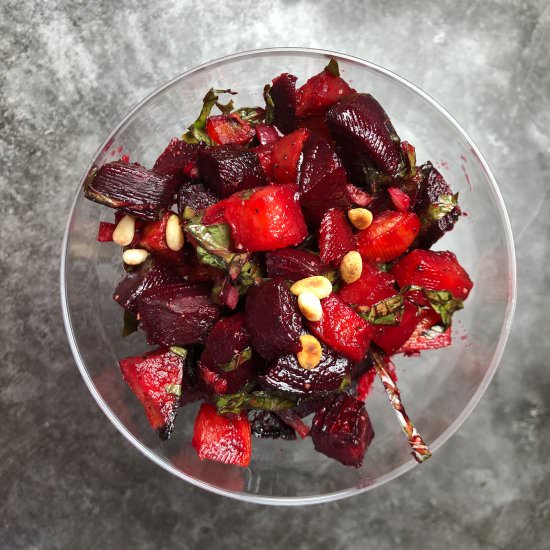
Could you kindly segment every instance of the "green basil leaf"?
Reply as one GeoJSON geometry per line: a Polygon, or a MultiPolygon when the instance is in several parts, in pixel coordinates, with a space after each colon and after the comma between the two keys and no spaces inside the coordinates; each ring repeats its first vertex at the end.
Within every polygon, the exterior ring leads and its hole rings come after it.
{"type": "Polygon", "coordinates": [[[360,314],[363,318],[372,324],[379,325],[393,325],[398,324],[398,320],[403,312],[404,306],[403,297],[402,293],[399,293],[375,304],[365,311],[365,308],[359,308],[360,314]]]}
{"type": "Polygon", "coordinates": [[[244,410],[253,409],[259,409],[269,411],[274,411],[288,409],[294,407],[297,401],[289,397],[276,392],[266,390],[249,393],[245,391],[236,394],[224,395],[218,395],[214,397],[214,403],[220,414],[229,414],[227,413],[238,414],[244,410]]]}
{"type": "Polygon", "coordinates": [[[230,372],[235,370],[247,361],[251,359],[252,355],[252,348],[246,347],[242,352],[235,354],[229,363],[223,364],[217,364],[218,368],[219,368],[225,372],[230,372]]]}
{"type": "Polygon", "coordinates": [[[340,74],[338,62],[333,58],[331,58],[324,70],[336,77],[340,77],[340,74]]]}
{"type": "Polygon", "coordinates": [[[274,113],[275,105],[270,93],[272,87],[267,83],[264,88],[263,96],[266,104],[265,115],[265,124],[273,124],[274,120],[274,113]]]}
{"type": "Polygon", "coordinates": [[[177,355],[183,359],[186,359],[187,355],[187,349],[182,347],[176,346],[172,346],[169,348],[171,352],[177,355]]]}
{"type": "Polygon", "coordinates": [[[225,114],[229,114],[233,111],[234,107],[234,103],[233,100],[229,100],[226,105],[219,102],[216,102],[216,106],[225,116],[225,114]]]}
{"type": "Polygon", "coordinates": [[[174,395],[178,397],[180,397],[181,396],[182,388],[181,384],[167,384],[166,383],[165,388],[166,393],[174,395]]]}
{"type": "Polygon", "coordinates": [[[340,390],[343,390],[348,387],[351,383],[351,374],[349,373],[345,375],[339,387],[340,390]]]}
{"type": "Polygon", "coordinates": [[[263,123],[266,118],[266,110],[260,107],[245,107],[234,110],[233,113],[239,115],[241,119],[248,122],[253,125],[263,123]]]}
{"type": "Polygon", "coordinates": [[[124,310],[123,321],[122,337],[125,337],[137,331],[138,326],[139,322],[135,314],[129,311],[124,310]]]}
{"type": "Polygon", "coordinates": [[[458,203],[458,193],[452,194],[453,195],[447,194],[439,195],[437,203],[431,203],[426,214],[426,219],[429,221],[437,221],[441,219],[453,211],[456,207],[458,203]]]}
{"type": "Polygon", "coordinates": [[[464,306],[462,300],[454,298],[451,292],[445,290],[443,291],[436,291],[424,289],[422,290],[428,299],[433,310],[437,312],[441,317],[443,327],[447,328],[451,325],[453,313],[463,308],[464,306]]]}

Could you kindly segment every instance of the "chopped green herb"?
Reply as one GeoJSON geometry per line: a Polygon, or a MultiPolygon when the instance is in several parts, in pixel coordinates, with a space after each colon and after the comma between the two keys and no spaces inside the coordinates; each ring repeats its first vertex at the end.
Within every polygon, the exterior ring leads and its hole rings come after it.
{"type": "Polygon", "coordinates": [[[129,311],[125,310],[123,317],[123,322],[122,337],[125,337],[137,331],[138,326],[139,322],[135,314],[129,311]]]}
{"type": "Polygon", "coordinates": [[[242,352],[235,354],[229,363],[223,364],[218,364],[218,367],[225,372],[230,372],[235,370],[247,361],[251,359],[252,355],[252,350],[249,346],[242,351],[242,352]]]}
{"type": "Polygon", "coordinates": [[[336,77],[340,77],[340,74],[338,62],[333,58],[331,58],[324,70],[336,77]]]}

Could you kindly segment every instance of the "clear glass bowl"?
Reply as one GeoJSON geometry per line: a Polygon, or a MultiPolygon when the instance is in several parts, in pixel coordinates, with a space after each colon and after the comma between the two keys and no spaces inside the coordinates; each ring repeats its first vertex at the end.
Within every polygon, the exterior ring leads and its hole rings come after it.
{"type": "MultiPolygon", "coordinates": [[[[155,91],[126,116],[95,155],[91,163],[101,165],[125,154],[149,167],[173,136],[179,136],[197,114],[206,91],[211,87],[238,89],[237,105],[263,105],[262,86],[281,72],[291,72],[303,79],[319,72],[331,56],[337,59],[344,77],[358,90],[371,92],[387,110],[400,136],[416,146],[419,163],[431,159],[460,195],[460,203],[467,215],[435,248],[453,250],[476,283],[464,309],[455,316],[453,347],[424,353],[418,358],[397,358],[399,383],[407,411],[434,452],[458,429],[480,399],[497,368],[510,328],[515,302],[515,259],[511,230],[505,207],[494,177],[471,139],[441,106],[415,86],[387,70],[357,58],[325,51],[283,48],[240,53],[193,68],[155,91]]],[[[82,377],[100,407],[125,438],[155,463],[182,479],[212,492],[257,503],[297,505],[334,500],[372,489],[408,471],[416,464],[380,383],[366,401],[376,434],[361,469],[348,468],[314,451],[311,440],[291,442],[254,440],[252,464],[246,469],[199,460],[190,444],[196,405],[181,409],[171,441],[162,443],[148,426],[142,407],[121,379],[116,360],[147,349],[141,332],[124,339],[120,337],[122,313],[110,296],[122,273],[120,249],[115,245],[95,242],[99,220],[112,220],[113,211],[84,199],[79,183],[65,233],[61,267],[61,291],[64,321],[70,345],[82,377]]]]}

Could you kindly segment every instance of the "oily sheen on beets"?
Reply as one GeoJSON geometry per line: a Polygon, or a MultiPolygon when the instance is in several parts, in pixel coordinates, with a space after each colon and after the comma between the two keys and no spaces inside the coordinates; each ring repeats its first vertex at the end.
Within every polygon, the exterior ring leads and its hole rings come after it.
{"type": "MultiPolygon", "coordinates": [[[[417,166],[414,146],[401,139],[382,105],[366,91],[352,89],[340,73],[337,61],[331,59],[325,68],[299,85],[297,76],[283,72],[257,93],[261,106],[234,106],[235,99],[224,104],[222,94],[236,95],[232,90],[212,89],[205,95],[200,113],[180,137],[173,137],[150,169],[125,158],[92,169],[83,187],[86,197],[115,211],[113,221],[101,220],[96,240],[124,245],[125,271],[112,296],[124,312],[123,335],[146,339],[154,348],[148,353],[119,359],[122,376],[145,410],[145,417],[162,438],[175,437],[177,409],[202,400],[195,422],[192,443],[200,458],[246,468],[253,461],[251,436],[289,441],[311,437],[317,451],[348,466],[360,467],[375,433],[365,405],[378,375],[401,422],[404,411],[391,358],[396,354],[412,355],[452,345],[452,315],[463,307],[474,284],[453,252],[429,250],[461,217],[458,197],[444,177],[429,161],[417,166]]],[[[428,448],[405,414],[413,456],[429,457],[428,448]]]]}

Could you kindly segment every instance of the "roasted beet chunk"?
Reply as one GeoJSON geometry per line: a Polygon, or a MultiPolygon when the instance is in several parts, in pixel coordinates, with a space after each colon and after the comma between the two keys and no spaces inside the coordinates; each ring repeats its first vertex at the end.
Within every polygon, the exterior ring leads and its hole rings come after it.
{"type": "Polygon", "coordinates": [[[364,261],[361,276],[356,282],[349,284],[345,284],[337,294],[347,304],[353,306],[362,306],[369,307],[396,294],[397,292],[394,278],[389,273],[383,272],[371,264],[364,261]]]}
{"type": "Polygon", "coordinates": [[[312,133],[303,145],[302,158],[299,174],[300,202],[309,224],[318,225],[323,215],[329,208],[338,206],[345,207],[349,206],[350,202],[347,189],[347,178],[345,170],[332,146],[324,139],[312,133]]]}
{"type": "Polygon", "coordinates": [[[440,173],[428,162],[420,168],[422,174],[415,211],[421,219],[421,230],[414,245],[419,248],[429,248],[444,235],[444,233],[451,230],[461,214],[456,198],[448,184],[440,173]]]}
{"type": "Polygon", "coordinates": [[[115,161],[104,165],[95,171],[91,171],[85,183],[84,192],[87,198],[112,208],[120,209],[124,212],[146,220],[154,220],[160,217],[162,211],[170,207],[172,203],[178,180],[172,176],[164,176],[151,171],[137,164],[131,164],[120,161],[115,161]]]}
{"type": "Polygon", "coordinates": [[[323,217],[318,232],[318,238],[321,261],[325,264],[329,264],[335,267],[339,266],[343,256],[349,252],[357,249],[357,241],[347,218],[346,213],[342,210],[334,208],[327,211],[323,217]]]}
{"type": "Polygon", "coordinates": [[[220,308],[211,302],[208,288],[201,285],[190,285],[181,284],[154,288],[142,293],[138,301],[138,312],[140,316],[141,325],[147,335],[147,339],[150,344],[160,344],[168,346],[200,343],[204,342],[209,331],[220,316],[220,308]]]}
{"type": "Polygon", "coordinates": [[[382,325],[377,328],[372,341],[375,343],[389,355],[393,354],[409,339],[416,327],[418,322],[418,307],[406,301],[404,308],[404,312],[400,316],[398,325],[382,325]]]}
{"type": "Polygon", "coordinates": [[[152,259],[148,259],[136,270],[129,274],[121,280],[114,291],[113,298],[124,309],[133,313],[137,313],[138,306],[137,302],[142,293],[152,288],[163,286],[177,284],[179,277],[168,267],[152,259]]]}
{"type": "Polygon", "coordinates": [[[266,263],[267,273],[270,278],[279,276],[292,281],[296,281],[303,278],[320,275],[327,270],[318,255],[308,251],[292,249],[284,249],[266,253],[266,263]]]}
{"type": "Polygon", "coordinates": [[[269,364],[267,372],[261,378],[263,383],[267,386],[277,390],[296,395],[306,395],[333,391],[339,389],[345,375],[351,371],[352,365],[351,361],[337,355],[333,350],[322,344],[322,357],[320,363],[313,369],[305,369],[299,365],[296,355],[292,354],[280,357],[269,364]]]}
{"type": "Polygon", "coordinates": [[[262,282],[259,286],[251,287],[247,294],[245,311],[246,317],[246,324],[253,347],[261,356],[268,360],[284,355],[298,352],[301,348],[299,337],[302,332],[302,321],[294,299],[283,278],[276,278],[262,282]]]}
{"type": "Polygon", "coordinates": [[[219,199],[203,185],[199,183],[196,184],[182,185],[178,192],[177,202],[179,215],[184,215],[188,218],[192,217],[212,205],[216,203],[219,199]]]}
{"type": "Polygon", "coordinates": [[[149,422],[153,429],[157,430],[162,439],[167,439],[171,433],[182,389],[183,365],[182,358],[165,348],[161,348],[140,356],[124,358],[118,362],[125,381],[143,405],[149,422]]]}
{"type": "Polygon", "coordinates": [[[251,424],[252,433],[255,437],[288,440],[296,440],[296,435],[294,429],[284,423],[277,415],[270,411],[254,410],[250,410],[248,413],[248,417],[251,424]]]}
{"type": "Polygon", "coordinates": [[[216,147],[211,147],[200,151],[198,163],[201,179],[209,189],[221,198],[227,197],[238,191],[259,187],[267,184],[266,176],[256,153],[234,145],[227,145],[216,147]]]}
{"type": "Polygon", "coordinates": [[[197,163],[199,150],[205,147],[203,144],[190,144],[177,138],[173,138],[165,149],[157,159],[152,170],[159,174],[175,176],[181,179],[194,178],[198,177],[198,170],[197,163]]]}
{"type": "Polygon", "coordinates": [[[311,432],[312,439],[316,450],[346,465],[359,468],[362,464],[366,450],[375,435],[368,415],[363,403],[345,393],[341,393],[330,403],[318,411],[314,417],[311,432]]]}
{"type": "Polygon", "coordinates": [[[297,99],[296,96],[296,83],[297,77],[287,73],[283,73],[272,81],[272,85],[270,90],[270,94],[274,104],[274,121],[275,125],[282,133],[287,134],[294,131],[297,127],[298,121],[296,114],[297,99]]]}
{"type": "Polygon", "coordinates": [[[273,146],[272,157],[271,156],[273,174],[275,181],[282,184],[287,183],[297,183],[298,167],[304,144],[309,135],[309,131],[303,128],[301,128],[285,136],[273,146]]]}
{"type": "Polygon", "coordinates": [[[369,167],[373,167],[388,176],[395,178],[404,172],[407,167],[398,136],[388,116],[376,99],[369,94],[360,93],[351,95],[337,102],[328,112],[326,118],[327,124],[338,147],[338,151],[346,166],[354,174],[360,173],[369,167]]]}
{"type": "Polygon", "coordinates": [[[203,402],[195,421],[192,444],[201,460],[207,459],[227,464],[231,464],[245,467],[249,465],[251,457],[251,430],[246,414],[242,413],[230,418],[218,414],[215,407],[203,402]]]}

